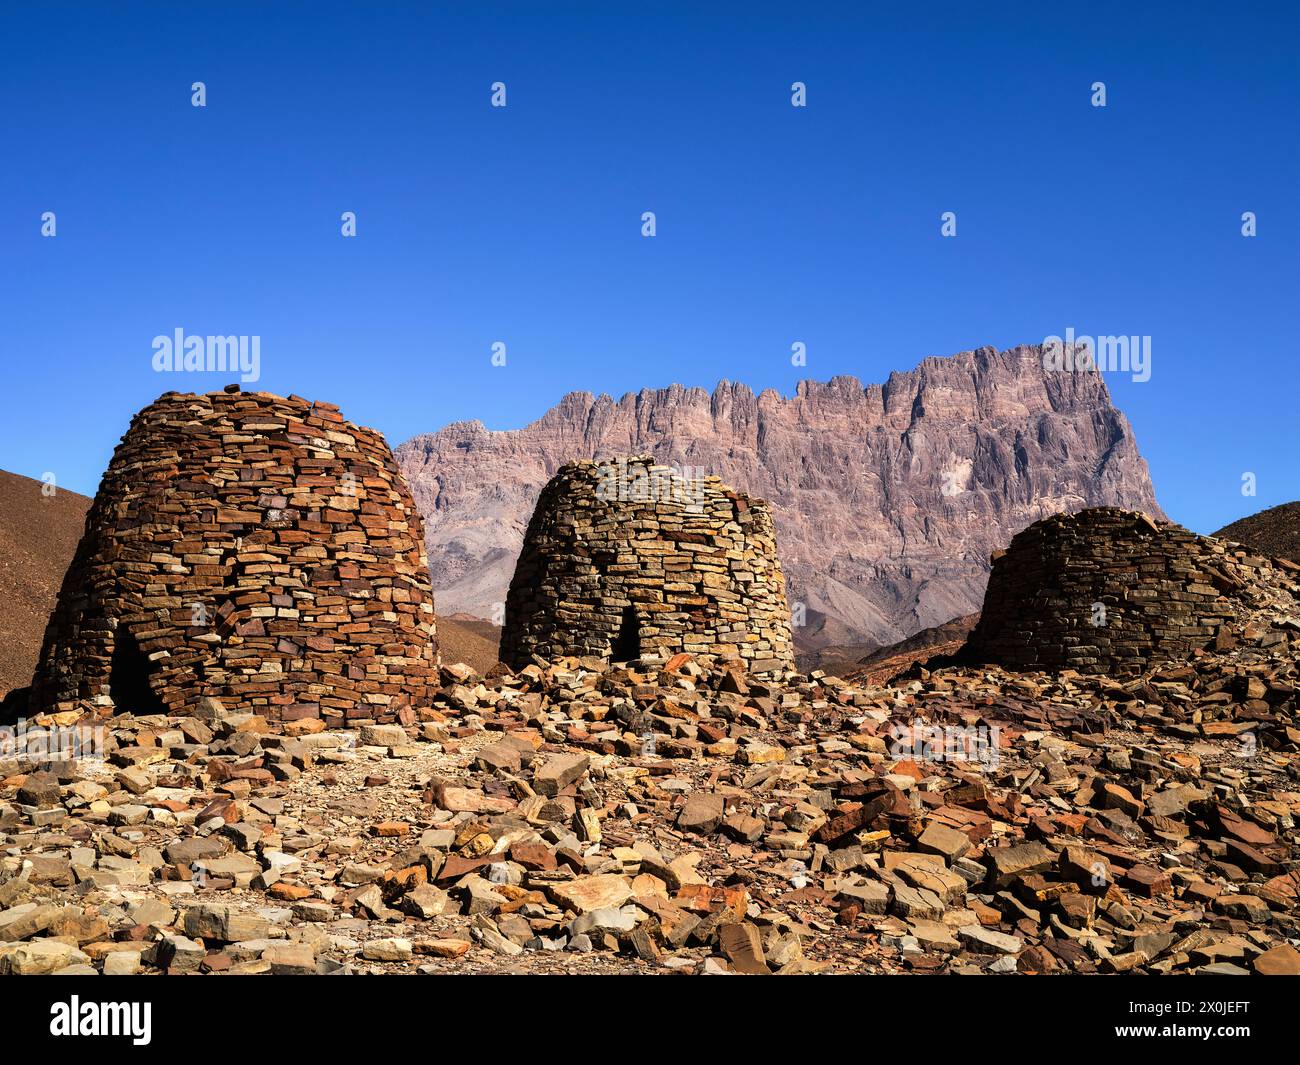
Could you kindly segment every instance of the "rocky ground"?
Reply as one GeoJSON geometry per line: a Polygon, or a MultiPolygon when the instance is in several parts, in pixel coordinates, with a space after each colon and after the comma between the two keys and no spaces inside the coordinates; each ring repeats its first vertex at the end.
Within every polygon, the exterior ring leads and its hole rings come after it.
{"type": "Polygon", "coordinates": [[[0,970],[13,973],[508,972],[534,973],[1300,972],[1299,736],[1295,691],[1300,623],[1278,616],[1246,626],[1233,645],[1123,681],[952,667],[866,688],[820,674],[770,681],[744,675],[737,663],[700,663],[685,656],[623,668],[577,659],[482,679],[463,666],[443,667],[441,696],[402,724],[320,733],[316,721],[281,726],[207,702],[199,718],[115,717],[105,723],[103,757],[39,764],[10,745],[0,760],[0,970]]]}

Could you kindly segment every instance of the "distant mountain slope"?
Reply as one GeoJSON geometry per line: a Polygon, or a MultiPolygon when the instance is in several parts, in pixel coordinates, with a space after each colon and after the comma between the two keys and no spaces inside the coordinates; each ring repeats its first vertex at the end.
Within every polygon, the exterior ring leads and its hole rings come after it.
{"type": "Polygon", "coordinates": [[[1240,543],[1264,555],[1300,561],[1300,502],[1289,502],[1251,515],[1229,524],[1212,535],[1240,543]]]}
{"type": "Polygon", "coordinates": [[[0,470],[0,694],[30,683],[47,621],[54,604],[65,571],[83,531],[85,516],[91,501],[84,495],[58,488],[51,497],[43,494],[44,483],[0,470]]]}
{"type": "Polygon", "coordinates": [[[439,616],[437,620],[437,631],[441,661],[446,664],[465,663],[482,675],[498,662],[499,629],[486,621],[463,617],[448,618],[439,616]]]}
{"type": "Polygon", "coordinates": [[[843,677],[874,684],[884,683],[917,662],[923,662],[934,656],[952,654],[962,647],[980,617],[978,613],[952,619],[940,625],[922,630],[890,646],[878,648],[860,647],[831,647],[798,655],[800,669],[807,671],[818,669],[843,677]]]}
{"type": "Polygon", "coordinates": [[[431,569],[440,609],[489,617],[504,597],[531,510],[542,486],[561,464],[577,458],[650,453],[666,465],[697,467],[773,504],[791,601],[803,603],[819,634],[802,647],[855,643],[882,646],[980,608],[991,550],[1004,548],[1017,531],[1048,514],[1099,505],[1118,505],[1162,516],[1127,419],[1113,406],[1101,374],[1051,372],[1043,368],[1041,348],[1021,347],[1000,353],[988,347],[945,358],[927,358],[914,369],[865,388],[853,377],[801,383],[794,398],[723,381],[713,392],[678,385],[614,398],[571,392],[537,421],[520,430],[492,432],[476,421],[458,423],[402,443],[396,453],[425,520],[431,569]]]}

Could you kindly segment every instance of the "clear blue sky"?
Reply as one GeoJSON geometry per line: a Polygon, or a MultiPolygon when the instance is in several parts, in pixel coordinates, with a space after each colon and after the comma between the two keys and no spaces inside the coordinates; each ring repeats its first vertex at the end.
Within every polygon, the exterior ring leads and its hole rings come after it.
{"type": "Polygon", "coordinates": [[[619,393],[673,382],[710,387],[723,378],[791,392],[798,378],[852,374],[870,383],[920,360],[985,344],[1006,347],[1065,331],[1152,336],[1153,377],[1141,385],[1110,375],[1169,515],[1203,533],[1253,510],[1300,497],[1295,320],[1300,256],[1300,80],[1293,54],[1300,17],[1283,5],[996,4],[244,4],[6,4],[0,17],[0,303],[4,366],[0,466],[91,494],[132,413],[164,391],[218,389],[230,376],[156,374],[151,339],[174,331],[261,336],[262,388],[339,402],[350,418],[383,430],[393,443],[463,418],[506,429],[528,423],[568,390],[619,393]],[[489,107],[491,82],[506,82],[508,107],[489,107]],[[940,213],[957,212],[957,238],[940,237],[940,213]],[[357,238],[340,236],[340,213],[357,212],[357,238]],[[793,81],[807,82],[808,107],[789,106],[793,81]],[[1259,237],[1242,238],[1240,215],[1257,212],[1259,237]],[[789,365],[794,340],[808,344],[807,369],[789,365]],[[1106,82],[1108,107],[1090,107],[1091,83],[1106,82]],[[642,238],[640,215],[657,212],[658,236],[642,238]],[[57,213],[57,237],[40,236],[42,212],[57,213]],[[206,82],[207,108],[191,107],[192,82],[206,82]],[[507,366],[490,366],[490,345],[507,343],[507,366]],[[1242,498],[1242,472],[1257,474],[1258,496],[1242,498]]]}

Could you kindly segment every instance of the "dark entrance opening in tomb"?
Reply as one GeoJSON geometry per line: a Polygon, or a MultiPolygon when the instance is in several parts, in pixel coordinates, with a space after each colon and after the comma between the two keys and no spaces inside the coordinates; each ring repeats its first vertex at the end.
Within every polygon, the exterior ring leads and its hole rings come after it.
{"type": "Polygon", "coordinates": [[[116,713],[128,712],[139,715],[166,713],[166,706],[150,685],[151,665],[135,638],[123,627],[119,627],[115,637],[114,648],[110,662],[109,691],[116,713]]]}
{"type": "Polygon", "coordinates": [[[635,609],[630,605],[624,608],[620,628],[611,646],[611,659],[616,662],[632,661],[641,657],[641,649],[640,628],[635,609]]]}

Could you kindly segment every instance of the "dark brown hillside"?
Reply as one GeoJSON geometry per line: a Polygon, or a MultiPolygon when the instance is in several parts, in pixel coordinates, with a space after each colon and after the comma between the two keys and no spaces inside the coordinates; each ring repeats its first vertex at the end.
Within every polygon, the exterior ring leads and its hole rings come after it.
{"type": "Polygon", "coordinates": [[[1213,535],[1240,543],[1265,555],[1300,561],[1300,501],[1279,505],[1238,520],[1217,531],[1213,535]]]}
{"type": "Polygon", "coordinates": [[[57,489],[52,496],[42,495],[43,482],[0,470],[0,601],[5,606],[0,612],[0,694],[30,683],[48,618],[54,606],[59,586],[82,532],[86,513],[91,502],[87,497],[65,489],[57,489]]]}

